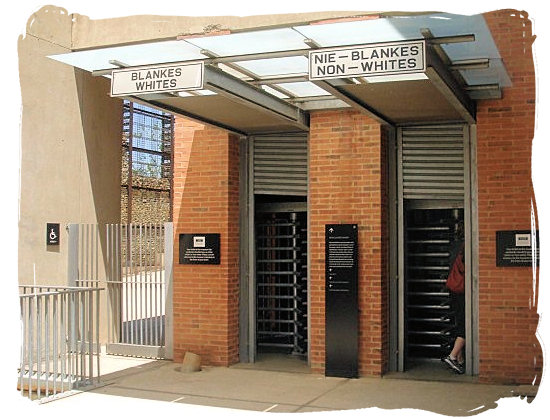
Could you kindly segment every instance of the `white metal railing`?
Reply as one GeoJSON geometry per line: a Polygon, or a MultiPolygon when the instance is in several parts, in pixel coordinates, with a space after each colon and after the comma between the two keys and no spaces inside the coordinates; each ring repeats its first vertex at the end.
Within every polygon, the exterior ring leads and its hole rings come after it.
{"type": "Polygon", "coordinates": [[[20,364],[18,374],[18,387],[23,395],[27,394],[30,399],[52,397],[61,393],[98,383],[100,378],[99,311],[101,289],[96,287],[34,286],[20,286],[21,344],[20,364]]]}

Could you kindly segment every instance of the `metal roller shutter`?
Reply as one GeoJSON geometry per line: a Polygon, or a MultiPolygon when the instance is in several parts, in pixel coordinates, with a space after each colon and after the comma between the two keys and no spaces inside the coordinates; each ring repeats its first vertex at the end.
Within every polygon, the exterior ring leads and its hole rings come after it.
{"type": "Polygon", "coordinates": [[[412,199],[463,200],[465,180],[464,176],[465,138],[467,132],[464,125],[448,125],[444,126],[420,126],[404,127],[400,129],[399,144],[399,151],[403,198],[412,199]]]}
{"type": "Polygon", "coordinates": [[[261,194],[307,196],[307,162],[308,158],[307,143],[307,136],[262,136],[253,138],[254,194],[261,194]]]}

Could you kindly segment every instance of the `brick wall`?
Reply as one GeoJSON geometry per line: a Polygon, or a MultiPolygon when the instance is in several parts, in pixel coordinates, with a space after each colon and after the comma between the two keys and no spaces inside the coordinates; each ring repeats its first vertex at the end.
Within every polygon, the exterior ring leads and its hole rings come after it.
{"type": "Polygon", "coordinates": [[[386,369],[388,353],[388,287],[386,277],[387,228],[386,215],[387,194],[386,159],[382,131],[379,124],[357,111],[340,111],[312,112],[310,122],[309,169],[310,173],[309,201],[310,207],[310,245],[311,261],[310,302],[311,366],[314,371],[324,373],[325,359],[325,224],[336,223],[358,223],[359,231],[359,370],[361,375],[381,375],[386,369]]]}
{"type": "Polygon", "coordinates": [[[479,262],[479,326],[480,380],[486,382],[521,383],[531,383],[536,375],[538,383],[541,377],[542,359],[541,347],[535,336],[538,320],[536,308],[537,303],[533,288],[533,273],[531,268],[497,268],[495,261],[496,245],[495,240],[496,230],[531,229],[531,203],[534,199],[531,181],[531,148],[534,131],[535,101],[535,75],[531,46],[533,41],[530,22],[525,12],[504,10],[488,13],[484,15],[511,79],[512,87],[503,89],[503,100],[478,101],[477,134],[480,257],[479,262]]]}
{"type": "Polygon", "coordinates": [[[174,361],[181,361],[186,351],[199,354],[204,364],[226,366],[238,361],[238,280],[239,258],[238,139],[224,131],[192,122],[178,117],[175,123],[174,207],[173,216],[175,238],[174,243],[174,277],[173,300],[174,322],[174,361]],[[179,251],[178,239],[180,233],[221,233],[220,249],[221,265],[180,265],[178,261],[179,251]]]}

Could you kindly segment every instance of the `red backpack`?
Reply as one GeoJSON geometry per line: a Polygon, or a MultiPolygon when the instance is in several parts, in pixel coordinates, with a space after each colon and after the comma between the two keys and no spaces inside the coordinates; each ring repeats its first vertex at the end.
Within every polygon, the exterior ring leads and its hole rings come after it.
{"type": "Polygon", "coordinates": [[[448,289],[455,293],[464,293],[465,273],[465,268],[463,256],[463,248],[457,256],[452,266],[448,277],[446,283],[448,289]]]}

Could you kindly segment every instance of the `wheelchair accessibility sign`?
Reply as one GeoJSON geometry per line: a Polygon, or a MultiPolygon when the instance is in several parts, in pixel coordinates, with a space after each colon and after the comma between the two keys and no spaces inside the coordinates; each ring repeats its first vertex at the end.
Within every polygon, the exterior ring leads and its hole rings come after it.
{"type": "Polygon", "coordinates": [[[60,243],[60,224],[58,223],[47,223],[47,227],[46,244],[49,245],[59,245],[60,243]]]}

